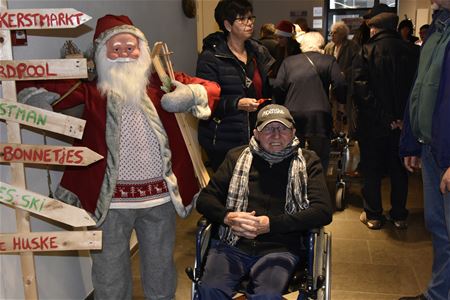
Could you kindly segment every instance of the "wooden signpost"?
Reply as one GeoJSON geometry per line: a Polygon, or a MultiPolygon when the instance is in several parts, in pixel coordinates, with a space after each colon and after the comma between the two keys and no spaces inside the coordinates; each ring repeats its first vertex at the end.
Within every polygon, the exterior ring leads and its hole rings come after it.
{"type": "Polygon", "coordinates": [[[25,251],[38,252],[63,251],[74,250],[84,250],[101,249],[102,231],[75,231],[73,232],[38,232],[23,234],[0,234],[0,254],[5,253],[16,253],[25,251]]]}
{"type": "Polygon", "coordinates": [[[37,164],[64,165],[83,166],[89,165],[103,158],[104,157],[86,147],[72,147],[60,146],[38,145],[14,144],[0,144],[0,162],[19,162],[37,164]]]}
{"type": "Polygon", "coordinates": [[[0,162],[10,162],[11,180],[10,184],[0,182],[0,203],[16,208],[16,233],[0,234],[0,253],[19,253],[20,257],[25,299],[38,299],[37,284],[33,252],[71,250],[101,249],[101,231],[53,232],[31,232],[29,212],[76,227],[92,226],[96,223],[84,210],[27,190],[25,184],[25,174],[22,162],[86,166],[102,157],[85,148],[49,146],[21,145],[20,124],[26,125],[81,139],[86,121],[17,103],[15,80],[21,80],[87,78],[86,59],[56,60],[37,60],[13,61],[10,30],[69,28],[75,28],[92,18],[73,9],[28,9],[8,10],[6,0],[0,0],[0,37],[3,41],[0,45],[0,77],[4,99],[0,99],[0,119],[6,120],[7,144],[1,144],[0,162]]]}
{"type": "Polygon", "coordinates": [[[31,106],[0,98],[0,119],[6,120],[45,130],[80,139],[82,138],[83,133],[86,122],[85,120],[61,114],[31,106]]]}
{"type": "Polygon", "coordinates": [[[12,80],[16,81],[21,80],[45,80],[64,79],[83,78],[87,78],[87,60],[83,58],[77,59],[29,60],[22,61],[0,60],[0,80],[3,81],[12,80]]]}
{"type": "Polygon", "coordinates": [[[76,207],[54,199],[26,190],[1,182],[0,183],[0,202],[34,213],[59,222],[64,223],[73,227],[78,227],[93,226],[97,223],[89,216],[85,210],[76,207]]]}
{"type": "Polygon", "coordinates": [[[50,29],[75,28],[91,19],[91,17],[83,13],[71,8],[64,8],[60,9],[18,9],[2,10],[0,14],[0,29],[7,29],[11,30],[22,29],[50,29]]]}

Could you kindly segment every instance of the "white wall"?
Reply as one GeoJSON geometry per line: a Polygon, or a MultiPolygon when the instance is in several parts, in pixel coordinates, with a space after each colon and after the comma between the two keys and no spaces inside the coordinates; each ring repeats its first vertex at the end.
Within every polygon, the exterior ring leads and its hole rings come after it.
{"type": "MultiPolygon", "coordinates": [[[[165,41],[173,52],[172,61],[176,70],[183,71],[189,74],[194,74],[197,56],[196,45],[196,21],[185,17],[182,11],[180,0],[130,0],[88,1],[84,0],[70,1],[40,1],[8,0],[9,9],[28,8],[74,8],[93,17],[89,22],[74,30],[28,31],[28,46],[13,47],[14,59],[60,58],[60,49],[66,40],[72,39],[82,51],[91,47],[93,32],[98,18],[106,14],[121,14],[129,16],[134,23],[145,33],[151,45],[156,41],[165,41]]],[[[80,256],[73,252],[69,253],[60,253],[55,254],[47,253],[35,257],[37,275],[38,291],[40,299],[84,299],[92,289],[90,277],[90,259],[84,255],[80,256]]],[[[0,299],[24,299],[19,255],[0,255],[0,299]]],[[[26,180],[28,189],[44,195],[48,194],[46,173],[45,169],[33,167],[26,167],[26,180]]],[[[0,203],[0,233],[10,233],[16,231],[14,210],[0,203]]],[[[32,231],[46,231],[71,230],[33,217],[31,217],[32,231]]],[[[42,135],[22,129],[22,142],[32,144],[44,144],[42,135]]],[[[9,165],[0,165],[0,180],[9,184],[9,165]]],[[[4,122],[0,120],[0,143],[6,143],[6,127],[4,122]]],[[[58,171],[51,171],[53,191],[59,181],[62,173],[58,171]]],[[[56,138],[48,138],[48,144],[62,144],[61,138],[51,135],[56,138]]]]}
{"type": "Polygon", "coordinates": [[[55,1],[49,0],[30,1],[18,0],[9,0],[9,8],[48,8],[71,7],[90,15],[93,19],[76,29],[66,30],[28,31],[30,35],[27,47],[14,47],[14,54],[16,58],[52,58],[59,57],[61,47],[65,40],[73,39],[81,50],[85,50],[91,46],[97,19],[106,14],[126,15],[145,33],[150,45],[157,41],[164,41],[174,53],[171,58],[176,70],[183,71],[190,74],[194,74],[197,56],[196,49],[196,20],[185,17],[181,8],[181,0],[97,0],[93,1],[85,0],[70,1],[66,0],[55,1]]]}

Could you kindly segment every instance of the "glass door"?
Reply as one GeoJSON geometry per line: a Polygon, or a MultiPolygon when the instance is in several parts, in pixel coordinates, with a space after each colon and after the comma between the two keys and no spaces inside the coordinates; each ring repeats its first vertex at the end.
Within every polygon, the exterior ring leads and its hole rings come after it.
{"type": "Polygon", "coordinates": [[[356,29],[358,29],[363,21],[363,16],[373,7],[375,2],[383,3],[397,10],[398,4],[398,0],[378,0],[380,1],[372,0],[325,0],[325,7],[327,11],[325,22],[326,37],[327,41],[330,41],[330,29],[332,24],[338,21],[342,21],[346,23],[350,30],[349,40],[351,39],[356,29]]]}

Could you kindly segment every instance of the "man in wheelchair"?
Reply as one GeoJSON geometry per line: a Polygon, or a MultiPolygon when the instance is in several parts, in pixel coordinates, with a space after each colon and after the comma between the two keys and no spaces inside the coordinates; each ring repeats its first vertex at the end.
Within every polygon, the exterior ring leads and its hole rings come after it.
{"type": "Polygon", "coordinates": [[[299,148],[299,141],[295,136],[294,120],[285,107],[273,104],[266,106],[260,110],[257,116],[256,128],[248,146],[240,147],[230,150],[225,160],[214,175],[208,185],[200,194],[197,201],[197,210],[209,220],[219,226],[217,237],[212,241],[201,280],[198,286],[198,293],[201,300],[231,299],[244,276],[250,280],[245,292],[247,299],[282,299],[282,294],[300,258],[302,235],[309,230],[329,224],[332,218],[332,208],[320,160],[315,153],[299,148]]]}

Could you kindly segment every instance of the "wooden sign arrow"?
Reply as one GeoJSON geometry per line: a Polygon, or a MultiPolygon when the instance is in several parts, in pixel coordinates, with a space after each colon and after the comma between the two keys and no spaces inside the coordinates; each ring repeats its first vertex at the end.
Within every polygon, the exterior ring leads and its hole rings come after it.
{"type": "Polygon", "coordinates": [[[7,253],[26,252],[48,252],[57,251],[80,250],[98,250],[102,248],[102,231],[66,231],[62,232],[44,232],[0,234],[0,254],[7,253]]]}
{"type": "Polygon", "coordinates": [[[0,29],[8,29],[12,30],[23,29],[47,29],[70,28],[75,28],[91,19],[91,17],[83,13],[71,8],[55,8],[51,9],[9,9],[0,13],[0,29]]]}
{"type": "Polygon", "coordinates": [[[82,138],[84,129],[86,122],[85,120],[50,111],[42,109],[36,107],[15,102],[0,98],[0,119],[11,121],[37,128],[61,134],[79,139],[82,138]]]}
{"type": "Polygon", "coordinates": [[[64,202],[57,200],[23,189],[1,182],[0,183],[0,202],[2,202],[13,206],[59,222],[75,227],[92,226],[96,224],[94,220],[90,217],[86,211],[71,205],[65,204],[64,202]]]}
{"type": "Polygon", "coordinates": [[[18,162],[38,164],[64,165],[81,166],[87,166],[103,158],[104,157],[86,147],[77,147],[55,146],[44,145],[10,144],[0,144],[0,162],[18,162]]]}
{"type": "Polygon", "coordinates": [[[65,79],[87,78],[87,61],[83,57],[78,59],[57,59],[35,60],[0,60],[0,80],[3,81],[13,80],[17,81],[30,80],[42,80],[65,79]]]}

